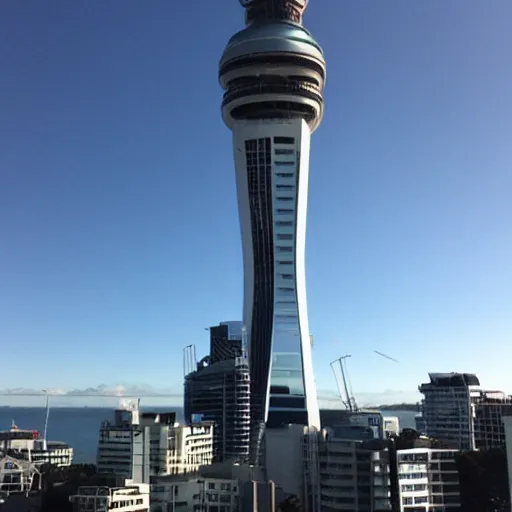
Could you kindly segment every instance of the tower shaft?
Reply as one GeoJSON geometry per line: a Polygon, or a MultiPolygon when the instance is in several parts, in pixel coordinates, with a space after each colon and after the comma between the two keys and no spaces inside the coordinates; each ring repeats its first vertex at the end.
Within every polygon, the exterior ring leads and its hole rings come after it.
{"type": "Polygon", "coordinates": [[[306,122],[300,118],[288,121],[278,120],[239,121],[233,128],[233,137],[239,210],[243,245],[244,271],[244,322],[250,335],[249,354],[252,387],[253,423],[263,420],[271,427],[294,423],[319,427],[319,416],[311,355],[305,280],[305,242],[309,164],[310,131],[306,122]]]}

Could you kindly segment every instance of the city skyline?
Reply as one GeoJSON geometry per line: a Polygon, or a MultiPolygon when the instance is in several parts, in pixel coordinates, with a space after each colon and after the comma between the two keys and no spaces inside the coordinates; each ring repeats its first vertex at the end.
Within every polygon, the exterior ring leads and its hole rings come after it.
{"type": "MultiPolygon", "coordinates": [[[[127,0],[122,7],[57,3],[52,11],[35,2],[6,4],[0,24],[5,50],[0,58],[7,72],[2,84],[0,133],[1,223],[0,342],[12,362],[3,371],[0,388],[86,388],[102,382],[145,382],[158,388],[174,387],[182,381],[181,349],[196,342],[198,353],[206,352],[208,340],[203,328],[227,318],[240,319],[243,285],[236,198],[229,133],[220,120],[217,63],[228,36],[240,29],[240,10],[235,0],[222,13],[205,1],[172,5],[159,0],[142,8],[140,2],[127,0]]],[[[474,0],[420,4],[401,1],[392,4],[363,6],[355,2],[310,2],[304,21],[324,49],[329,68],[325,118],[313,141],[306,263],[310,331],[314,338],[313,362],[318,389],[336,391],[329,362],[346,353],[352,354],[348,367],[356,397],[388,389],[413,393],[429,371],[475,372],[486,387],[512,391],[512,378],[507,370],[512,323],[509,312],[512,301],[512,245],[507,231],[512,209],[509,198],[511,159],[507,134],[511,132],[512,80],[505,50],[512,42],[506,21],[512,14],[512,5],[500,0],[484,6],[474,0]],[[401,361],[398,365],[372,353],[375,349],[401,361]]]]}

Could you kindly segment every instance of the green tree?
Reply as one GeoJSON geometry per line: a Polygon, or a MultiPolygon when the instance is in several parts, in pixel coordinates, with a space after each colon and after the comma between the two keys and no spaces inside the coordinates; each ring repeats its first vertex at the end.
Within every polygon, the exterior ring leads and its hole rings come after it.
{"type": "Polygon", "coordinates": [[[297,496],[291,495],[282,501],[278,506],[278,512],[301,512],[300,501],[297,496]]]}
{"type": "Polygon", "coordinates": [[[510,510],[510,501],[507,462],[505,447],[486,451],[474,451],[462,453],[456,457],[456,462],[459,473],[461,500],[462,509],[466,512],[501,512],[510,510]]]}

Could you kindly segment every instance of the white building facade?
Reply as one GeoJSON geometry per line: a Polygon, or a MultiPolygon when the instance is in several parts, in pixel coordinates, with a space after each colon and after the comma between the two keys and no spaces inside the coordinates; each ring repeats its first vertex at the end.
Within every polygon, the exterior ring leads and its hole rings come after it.
{"type": "Polygon", "coordinates": [[[126,480],[124,486],[118,487],[92,486],[83,486],[79,488],[77,494],[69,497],[73,507],[73,512],[105,512],[111,510],[118,512],[150,512],[150,496],[148,484],[135,483],[130,480],[126,480]]]}
{"type": "Polygon", "coordinates": [[[383,417],[384,431],[384,436],[387,440],[392,437],[398,436],[400,432],[400,425],[398,417],[387,417],[383,417]]]}
{"type": "Polygon", "coordinates": [[[211,464],[213,456],[213,427],[209,422],[190,426],[181,426],[175,423],[175,413],[143,413],[137,410],[117,410],[115,414],[115,422],[104,422],[100,429],[97,458],[98,473],[109,473],[132,479],[137,482],[149,483],[150,476],[172,474],[189,474],[198,470],[201,465],[211,464]]]}
{"type": "Polygon", "coordinates": [[[462,512],[460,501],[460,489],[458,473],[455,461],[455,457],[458,452],[454,450],[418,448],[403,450],[398,450],[397,455],[399,494],[401,512],[462,512]]]}

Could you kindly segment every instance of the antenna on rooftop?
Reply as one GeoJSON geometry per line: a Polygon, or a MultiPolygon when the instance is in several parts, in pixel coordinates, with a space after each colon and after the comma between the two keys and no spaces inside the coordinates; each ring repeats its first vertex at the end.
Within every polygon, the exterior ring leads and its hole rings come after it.
{"type": "Polygon", "coordinates": [[[44,393],[46,393],[46,411],[44,428],[43,437],[43,449],[46,450],[47,448],[47,433],[49,420],[50,406],[50,395],[47,390],[43,390],[44,393]]]}

